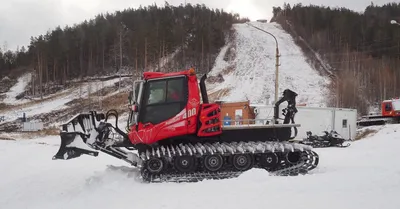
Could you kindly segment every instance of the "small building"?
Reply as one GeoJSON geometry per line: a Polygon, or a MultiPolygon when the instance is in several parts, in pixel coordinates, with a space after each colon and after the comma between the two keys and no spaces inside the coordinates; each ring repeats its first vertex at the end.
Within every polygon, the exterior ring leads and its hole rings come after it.
{"type": "MultiPolygon", "coordinates": [[[[331,132],[329,131],[334,130],[340,134],[343,138],[348,139],[350,138],[354,140],[356,136],[357,124],[356,126],[357,118],[357,109],[337,108],[311,107],[303,106],[299,106],[295,105],[298,111],[294,118],[294,122],[301,125],[298,129],[297,139],[302,139],[307,137],[306,132],[311,131],[313,135],[323,135],[323,131],[331,132]]],[[[265,124],[269,120],[273,119],[274,110],[274,106],[270,105],[249,105],[254,108],[255,114],[256,123],[260,123],[265,124]]],[[[282,109],[286,108],[286,103],[280,104],[279,118],[285,118],[282,114],[282,109]]]]}
{"type": "Polygon", "coordinates": [[[223,126],[230,125],[237,125],[250,124],[254,124],[254,120],[255,116],[253,107],[250,107],[250,102],[248,101],[231,102],[219,101],[214,101],[221,106],[221,116],[220,120],[223,121],[223,126]]]}
{"type": "Polygon", "coordinates": [[[23,122],[22,125],[22,131],[25,132],[39,131],[43,129],[43,123],[41,122],[23,122]]]}
{"type": "Polygon", "coordinates": [[[21,131],[25,132],[29,132],[38,131],[42,130],[44,126],[42,122],[38,121],[31,121],[26,117],[26,113],[23,113],[22,117],[18,117],[17,120],[18,121],[22,124],[21,131]]]}

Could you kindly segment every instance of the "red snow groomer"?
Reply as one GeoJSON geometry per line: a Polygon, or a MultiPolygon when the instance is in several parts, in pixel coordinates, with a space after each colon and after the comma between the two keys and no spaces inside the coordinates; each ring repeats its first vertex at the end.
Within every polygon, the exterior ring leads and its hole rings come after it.
{"type": "Polygon", "coordinates": [[[194,68],[180,72],[169,73],[151,72],[145,72],[141,80],[134,82],[133,90],[129,97],[130,112],[125,133],[118,128],[118,113],[114,110],[110,110],[106,114],[93,111],[77,115],[62,125],[60,149],[52,159],[69,159],[78,157],[84,154],[97,156],[100,151],[125,161],[132,165],[140,168],[143,180],[147,182],[172,181],[196,181],[204,179],[220,179],[236,177],[248,170],[254,168],[264,169],[273,174],[280,175],[293,175],[304,174],[318,166],[319,156],[313,151],[311,146],[290,142],[297,134],[297,129],[300,125],[294,123],[294,116],[297,111],[295,99],[298,94],[288,89],[283,92],[283,96],[275,105],[274,122],[269,124],[255,124],[223,126],[221,122],[220,107],[217,103],[209,103],[205,84],[206,74],[202,76],[199,84],[194,68]],[[279,105],[285,101],[289,104],[283,111],[284,119],[279,118],[279,105]],[[114,126],[109,122],[110,116],[114,116],[116,121],[114,126]],[[292,137],[292,129],[296,130],[292,137]]]}
{"type": "Polygon", "coordinates": [[[390,99],[382,101],[380,105],[381,113],[379,114],[372,114],[364,116],[362,116],[360,120],[357,121],[357,126],[362,127],[372,126],[376,125],[395,124],[396,124],[400,123],[400,99],[398,98],[392,98],[394,99],[390,99]]]}

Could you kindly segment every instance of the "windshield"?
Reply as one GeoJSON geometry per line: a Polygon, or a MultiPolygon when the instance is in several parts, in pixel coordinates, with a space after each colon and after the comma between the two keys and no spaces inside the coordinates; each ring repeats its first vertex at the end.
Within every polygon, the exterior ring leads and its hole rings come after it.
{"type": "Polygon", "coordinates": [[[393,109],[393,110],[398,111],[400,111],[400,100],[394,100],[392,101],[393,109]]]}
{"type": "Polygon", "coordinates": [[[152,105],[156,104],[174,102],[180,102],[184,100],[184,92],[183,94],[184,82],[185,82],[184,78],[175,78],[173,79],[168,79],[152,81],[148,82],[148,94],[146,98],[147,98],[146,104],[148,105],[152,105]]]}
{"type": "Polygon", "coordinates": [[[147,103],[148,105],[155,104],[159,103],[164,102],[165,95],[166,85],[165,86],[166,81],[156,81],[152,82],[149,82],[149,94],[147,103]]]}

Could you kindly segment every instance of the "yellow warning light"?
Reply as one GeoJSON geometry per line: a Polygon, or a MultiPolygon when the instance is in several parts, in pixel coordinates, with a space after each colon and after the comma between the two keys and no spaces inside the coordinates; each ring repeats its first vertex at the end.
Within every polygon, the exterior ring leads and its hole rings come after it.
{"type": "Polygon", "coordinates": [[[191,75],[195,75],[195,71],[194,68],[190,68],[189,71],[190,76],[191,75]]]}

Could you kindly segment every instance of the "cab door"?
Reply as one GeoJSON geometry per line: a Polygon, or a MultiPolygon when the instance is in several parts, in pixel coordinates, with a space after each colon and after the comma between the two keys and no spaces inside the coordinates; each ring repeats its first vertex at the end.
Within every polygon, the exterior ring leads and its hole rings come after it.
{"type": "Polygon", "coordinates": [[[144,84],[144,93],[138,121],[137,137],[143,143],[150,144],[163,139],[185,135],[188,133],[188,129],[186,117],[186,108],[188,97],[188,85],[186,76],[176,76],[178,77],[173,77],[149,80],[144,84]]]}

